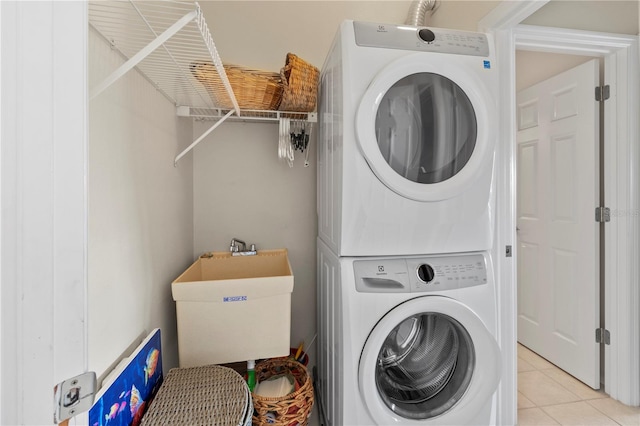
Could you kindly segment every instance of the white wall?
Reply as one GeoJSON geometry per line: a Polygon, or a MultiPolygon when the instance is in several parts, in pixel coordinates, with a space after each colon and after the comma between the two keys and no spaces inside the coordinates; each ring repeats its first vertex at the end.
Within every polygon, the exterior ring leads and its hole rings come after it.
{"type": "MultiPolygon", "coordinates": [[[[183,159],[178,168],[174,168],[173,159],[191,140],[192,127],[189,120],[176,118],[175,107],[136,71],[132,70],[92,101],[89,106],[89,250],[88,257],[89,369],[103,374],[141,334],[145,334],[157,327],[162,329],[164,369],[177,365],[177,344],[174,303],[171,296],[170,284],[193,260],[193,214],[192,163],[189,158],[183,159]]],[[[95,31],[89,30],[89,87],[94,87],[123,61],[95,31]]]]}
{"type": "MultiPolygon", "coordinates": [[[[286,53],[291,51],[317,66],[321,67],[340,23],[345,19],[402,24],[406,19],[411,1],[396,0],[384,1],[216,1],[199,1],[218,49],[224,62],[273,71],[278,71],[284,64],[286,53]]],[[[428,20],[429,25],[475,31],[479,20],[501,1],[468,1],[446,0],[441,2],[436,14],[428,20]]]]}
{"type": "Polygon", "coordinates": [[[630,1],[604,0],[598,1],[552,0],[523,22],[525,24],[601,32],[605,32],[634,35],[638,34],[638,15],[639,1],[630,1]]]}
{"type": "Polygon", "coordinates": [[[527,51],[520,50],[516,52],[516,91],[519,91],[574,67],[593,59],[592,57],[584,56],[556,54],[551,53],[527,51]]]}
{"type": "MultiPolygon", "coordinates": [[[[277,158],[278,124],[234,123],[227,122],[210,134],[194,151],[194,250],[196,255],[211,251],[228,251],[230,240],[235,237],[242,239],[248,244],[256,243],[258,249],[287,248],[294,275],[294,290],[292,296],[292,321],[291,344],[296,347],[300,341],[306,339],[307,346],[315,333],[316,277],[315,239],[317,234],[315,148],[317,128],[313,131],[310,143],[309,167],[304,167],[304,155],[297,151],[293,169],[277,158]]],[[[194,136],[202,134],[212,123],[199,122],[194,125],[194,136]]]]}

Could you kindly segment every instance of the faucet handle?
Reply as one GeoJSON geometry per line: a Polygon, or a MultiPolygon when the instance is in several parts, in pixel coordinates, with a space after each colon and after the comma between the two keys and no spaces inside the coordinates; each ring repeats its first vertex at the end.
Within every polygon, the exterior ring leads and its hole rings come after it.
{"type": "Polygon", "coordinates": [[[246,251],[246,244],[244,241],[234,237],[231,241],[230,246],[230,251],[233,252],[246,251]],[[240,246],[242,246],[241,250],[240,246]]]}

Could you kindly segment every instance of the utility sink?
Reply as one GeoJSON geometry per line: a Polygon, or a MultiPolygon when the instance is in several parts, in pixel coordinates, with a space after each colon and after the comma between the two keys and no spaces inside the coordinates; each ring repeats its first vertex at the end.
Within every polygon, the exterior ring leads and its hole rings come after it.
{"type": "Polygon", "coordinates": [[[246,256],[232,256],[230,252],[212,252],[203,255],[173,283],[190,282],[232,280],[292,276],[286,248],[278,250],[259,250],[256,255],[246,256]]]}
{"type": "Polygon", "coordinates": [[[177,312],[180,367],[188,367],[260,359],[288,355],[290,346],[290,303],[294,280],[286,249],[273,250],[261,250],[251,256],[232,256],[230,252],[214,252],[203,255],[172,283],[172,293],[177,312]]]}

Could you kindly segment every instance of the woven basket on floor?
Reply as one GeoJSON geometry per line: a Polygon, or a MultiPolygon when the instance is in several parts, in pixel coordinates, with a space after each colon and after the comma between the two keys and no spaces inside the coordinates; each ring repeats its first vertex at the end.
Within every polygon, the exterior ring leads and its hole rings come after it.
{"type": "Polygon", "coordinates": [[[264,361],[257,364],[255,369],[258,382],[265,380],[275,375],[290,372],[299,386],[297,390],[283,397],[263,397],[252,393],[254,406],[253,426],[262,426],[266,425],[275,426],[307,425],[308,419],[312,409],[314,401],[313,387],[311,378],[306,368],[300,363],[289,358],[277,358],[264,361]]]}
{"type": "MultiPolygon", "coordinates": [[[[252,110],[277,110],[282,99],[283,87],[279,73],[256,70],[233,65],[223,65],[240,108],[252,110]]],[[[233,105],[229,96],[214,65],[206,62],[196,62],[191,64],[191,71],[195,78],[205,86],[217,107],[232,109],[233,105]]]]}
{"type": "Polygon", "coordinates": [[[205,426],[213,425],[236,426],[247,426],[251,424],[252,402],[248,387],[241,375],[229,368],[216,365],[171,369],[142,420],[141,426],[160,426],[164,425],[205,426]]]}
{"type": "Polygon", "coordinates": [[[280,73],[284,89],[280,106],[280,111],[288,111],[309,112],[314,111],[316,104],[319,75],[319,69],[291,53],[288,53],[286,59],[286,65],[282,68],[280,73]]]}

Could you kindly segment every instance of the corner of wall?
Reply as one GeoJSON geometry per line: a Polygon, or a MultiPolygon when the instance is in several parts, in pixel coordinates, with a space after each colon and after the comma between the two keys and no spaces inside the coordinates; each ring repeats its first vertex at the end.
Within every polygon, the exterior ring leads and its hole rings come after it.
{"type": "MultiPolygon", "coordinates": [[[[193,261],[193,160],[187,157],[174,167],[173,160],[184,144],[191,143],[192,128],[191,121],[177,117],[174,105],[133,69],[92,101],[89,110],[89,254],[88,258],[89,316],[89,368],[100,374],[119,358],[132,342],[157,327],[162,330],[163,352],[163,366],[167,369],[177,366],[177,332],[174,304],[171,293],[171,282],[193,261]]],[[[95,31],[89,31],[89,71],[90,87],[122,63],[121,59],[95,31]]]]}

